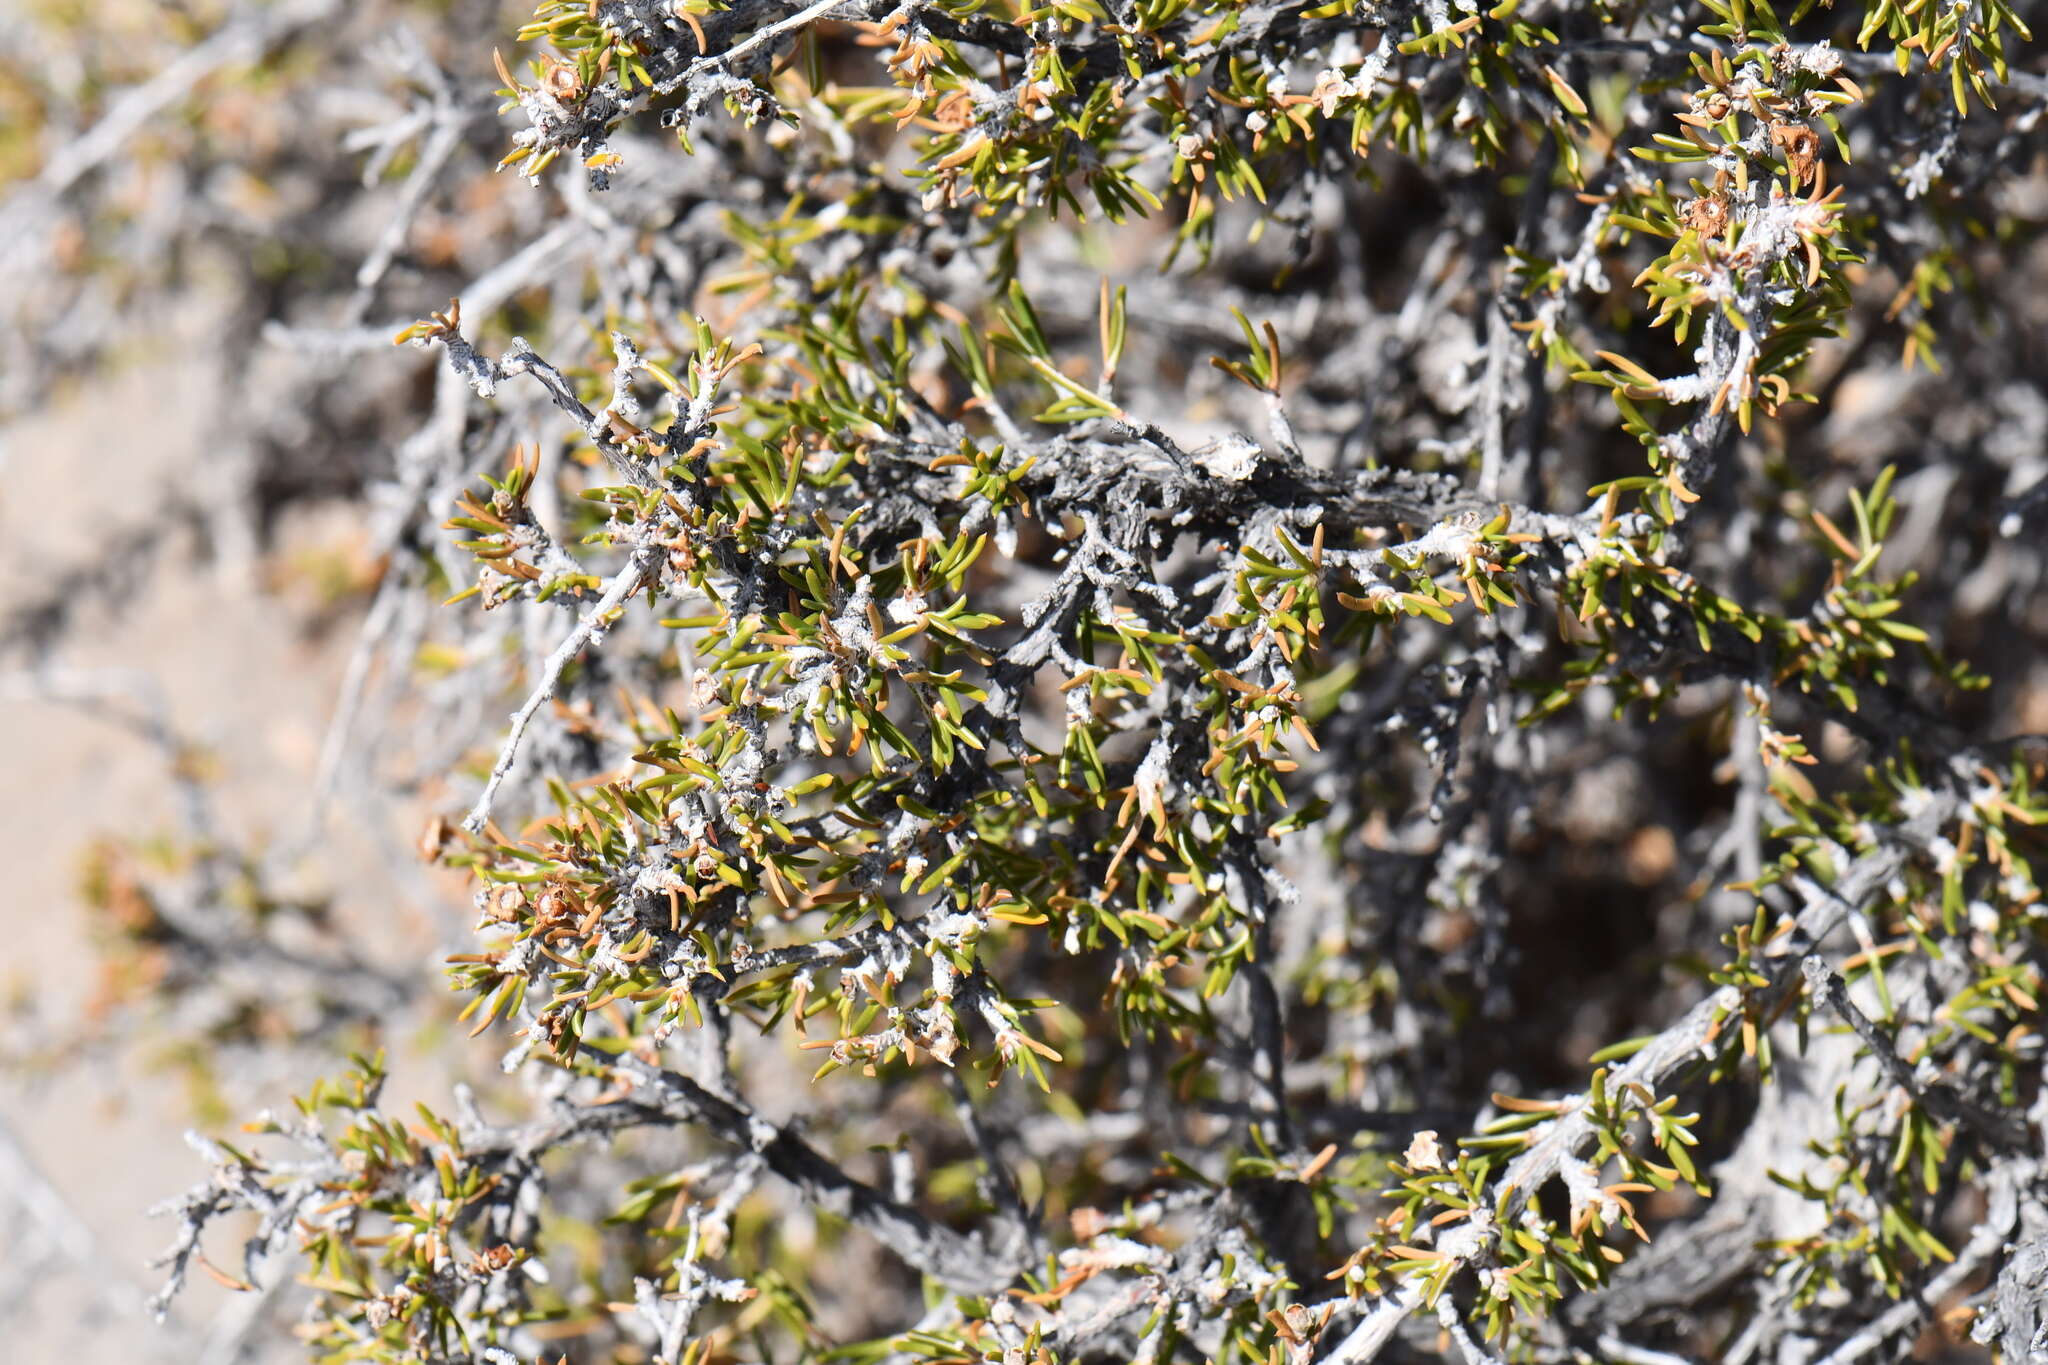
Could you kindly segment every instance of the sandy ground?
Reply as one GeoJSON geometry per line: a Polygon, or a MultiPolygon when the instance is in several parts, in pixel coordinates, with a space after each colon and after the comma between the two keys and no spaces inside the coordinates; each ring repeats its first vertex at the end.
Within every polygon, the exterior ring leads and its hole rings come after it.
{"type": "MultiPolygon", "coordinates": [[[[0,1070],[0,1325],[0,1356],[11,1362],[206,1360],[208,1324],[220,1311],[246,1311],[237,1297],[196,1275],[168,1330],[147,1322],[141,1303],[158,1279],[145,1263],[168,1243],[171,1225],[144,1212],[204,1174],[178,1136],[191,1121],[183,1087],[125,1038],[31,1079],[0,1070]]],[[[125,611],[90,610],[53,661],[73,670],[137,670],[155,679],[174,725],[203,746],[213,764],[223,813],[237,829],[273,839],[294,832],[353,630],[353,611],[309,639],[288,588],[265,593],[252,569],[194,564],[185,544],[147,573],[125,611]]],[[[70,706],[31,699],[19,673],[0,694],[0,771],[5,775],[0,841],[8,874],[7,951],[0,965],[0,1047],[17,1055],[80,1027],[93,970],[93,933],[77,892],[82,849],[95,834],[157,835],[173,828],[172,790],[159,753],[128,731],[70,706]]],[[[205,455],[201,433],[178,418],[178,371],[161,367],[130,372],[97,393],[94,439],[84,443],[76,420],[35,420],[0,430],[0,601],[17,602],[51,570],[91,551],[95,530],[146,516],[126,491],[193,477],[205,455]],[[112,486],[125,490],[114,508],[103,505],[112,486]]],[[[307,876],[349,875],[344,907],[391,901],[368,859],[344,863],[331,854],[311,860],[307,876]]],[[[346,549],[348,522],[340,518],[291,533],[301,544],[346,549]]]]}

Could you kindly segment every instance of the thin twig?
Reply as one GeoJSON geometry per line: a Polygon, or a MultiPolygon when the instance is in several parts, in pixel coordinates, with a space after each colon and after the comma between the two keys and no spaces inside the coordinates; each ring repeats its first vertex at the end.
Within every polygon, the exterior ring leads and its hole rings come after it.
{"type": "Polygon", "coordinates": [[[829,12],[846,4],[848,0],[817,0],[812,5],[756,32],[746,39],[723,52],[700,58],[687,74],[694,75],[698,70],[728,63],[749,53],[784,33],[807,25],[826,16],[829,12]]]}
{"type": "Polygon", "coordinates": [[[1899,1056],[1890,1041],[1848,996],[1844,979],[1817,953],[1802,960],[1802,972],[1813,996],[1841,1018],[1854,1032],[1892,1080],[1921,1107],[1942,1122],[1960,1122],[1993,1146],[2017,1150],[2030,1145],[2027,1125],[2020,1120],[1989,1113],[1968,1101],[1944,1084],[1923,1085],[1908,1064],[1899,1056]]]}
{"type": "Polygon", "coordinates": [[[545,661],[540,682],[511,719],[511,730],[482,792],[462,825],[470,833],[480,833],[488,822],[497,790],[512,768],[525,732],[540,707],[553,696],[567,665],[610,626],[612,613],[637,591],[663,554],[659,546],[644,546],[633,553],[626,564],[609,582],[603,595],[545,661]]]}
{"type": "Polygon", "coordinates": [[[432,128],[419,154],[419,158],[400,189],[398,205],[374,247],[356,272],[356,291],[347,311],[353,321],[366,314],[377,287],[404,245],[414,221],[425,204],[447,162],[462,143],[470,112],[453,105],[437,108],[432,128]]]}
{"type": "Polygon", "coordinates": [[[1612,1331],[1601,1333],[1597,1341],[1600,1352],[1610,1359],[1623,1365],[1693,1365],[1684,1357],[1639,1346],[1620,1337],[1612,1331]]]}
{"type": "Polygon", "coordinates": [[[1474,1339],[1463,1320],[1451,1295],[1445,1294],[1438,1299],[1437,1312],[1439,1324],[1451,1338],[1460,1356],[1467,1365],[1504,1365],[1499,1357],[1488,1351],[1474,1339]]]}

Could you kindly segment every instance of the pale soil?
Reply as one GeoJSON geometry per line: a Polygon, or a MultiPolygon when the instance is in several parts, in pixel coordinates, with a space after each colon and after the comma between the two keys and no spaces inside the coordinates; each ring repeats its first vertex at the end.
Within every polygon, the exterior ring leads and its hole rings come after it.
{"type": "MultiPolygon", "coordinates": [[[[20,1172],[0,1169],[0,1356],[11,1362],[209,1360],[205,1324],[235,1297],[197,1273],[167,1332],[146,1322],[140,1302],[158,1279],[144,1264],[167,1244],[172,1228],[143,1211],[204,1175],[200,1162],[178,1137],[192,1121],[183,1088],[134,1040],[117,1036],[29,1082],[0,1068],[0,1121],[85,1235],[93,1268],[62,1254],[21,1285],[37,1224],[21,1210],[20,1172]]],[[[317,639],[303,635],[305,588],[260,589],[255,570],[198,563],[185,543],[139,576],[140,589],[118,614],[90,608],[52,661],[70,669],[142,669],[160,684],[174,724],[211,756],[222,813],[237,830],[280,839],[295,833],[359,607],[352,605],[317,639]]],[[[161,755],[131,732],[71,706],[26,699],[20,673],[0,693],[0,846],[7,872],[6,951],[0,963],[0,1058],[42,1048],[81,1029],[95,973],[93,938],[77,889],[82,847],[97,834],[147,837],[172,831],[174,810],[161,755]]],[[[106,529],[138,524],[149,510],[132,492],[202,476],[205,442],[179,393],[186,374],[158,364],[97,384],[90,408],[71,402],[63,420],[37,419],[0,429],[0,602],[35,594],[44,573],[93,553],[106,529]]],[[[330,843],[302,872],[315,881],[344,875],[343,913],[389,916],[396,900],[369,857],[338,855],[330,843]]],[[[353,529],[346,518],[309,521],[286,534],[286,545],[347,552],[353,529]]],[[[220,1238],[215,1254],[233,1264],[233,1238],[220,1238]]]]}

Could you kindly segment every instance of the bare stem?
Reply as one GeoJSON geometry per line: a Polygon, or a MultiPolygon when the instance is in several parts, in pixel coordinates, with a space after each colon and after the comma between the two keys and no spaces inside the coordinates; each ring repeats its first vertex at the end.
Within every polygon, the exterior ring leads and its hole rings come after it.
{"type": "Polygon", "coordinates": [[[624,567],[612,578],[601,597],[544,662],[541,680],[511,720],[511,729],[480,797],[462,823],[470,833],[480,833],[488,821],[497,790],[514,765],[524,733],[541,706],[554,696],[565,668],[588,646],[596,642],[611,623],[613,613],[639,588],[660,559],[660,547],[644,546],[633,553],[624,567]]]}

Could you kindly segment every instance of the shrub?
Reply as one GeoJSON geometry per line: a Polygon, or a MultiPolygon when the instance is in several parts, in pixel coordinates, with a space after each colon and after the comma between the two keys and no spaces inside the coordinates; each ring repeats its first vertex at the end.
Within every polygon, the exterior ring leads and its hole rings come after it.
{"type": "MultiPolygon", "coordinates": [[[[2029,1359],[2048,1197],[2040,1166],[2040,739],[1998,738],[2040,718],[2042,389],[2033,371],[2042,83],[2019,5],[1902,3],[1057,0],[1049,4],[544,0],[495,64],[511,140],[476,114],[487,38],[402,49],[411,105],[353,142],[403,182],[353,277],[320,285],[286,268],[268,334],[325,406],[394,366],[367,317],[460,293],[395,336],[438,357],[432,400],[364,396],[356,429],[392,438],[362,659],[412,673],[414,698],[345,703],[336,768],[402,788],[374,755],[401,746],[451,781],[423,851],[469,879],[471,931],[446,962],[461,1019],[509,1080],[401,1114],[372,1056],[207,1154],[212,1174],[180,1202],[167,1298],[225,1214],[256,1216],[236,1279],[305,1281],[304,1348],[317,1360],[1365,1361],[1391,1349],[1480,1360],[1899,1359],[1931,1325],[2029,1359]]],[[[278,57],[276,76],[315,90],[338,75],[278,57]]]]}

